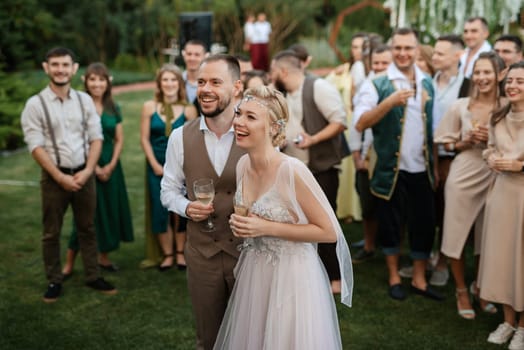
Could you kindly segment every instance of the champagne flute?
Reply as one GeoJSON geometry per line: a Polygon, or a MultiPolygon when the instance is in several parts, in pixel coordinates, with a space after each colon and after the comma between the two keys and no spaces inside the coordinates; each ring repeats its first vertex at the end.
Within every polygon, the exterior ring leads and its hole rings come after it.
{"type": "MultiPolygon", "coordinates": [[[[237,215],[247,217],[249,214],[249,205],[245,202],[244,201],[241,195],[235,195],[233,202],[234,208],[234,213],[237,215]]],[[[241,244],[236,248],[240,251],[247,248],[251,246],[253,242],[253,238],[244,238],[242,244],[241,244]]]]}
{"type": "Polygon", "coordinates": [[[235,196],[234,201],[234,213],[237,215],[244,216],[248,216],[249,210],[248,206],[245,205],[243,199],[239,196],[235,196]]]}
{"type": "MultiPolygon", "coordinates": [[[[203,178],[205,179],[199,179],[194,182],[193,186],[194,192],[196,197],[199,202],[205,205],[209,205],[213,201],[215,193],[214,184],[212,179],[203,178]]],[[[215,226],[211,220],[211,216],[208,216],[207,221],[203,228],[201,228],[201,231],[206,232],[215,232],[215,226]]]]}
{"type": "Polygon", "coordinates": [[[480,124],[480,121],[476,118],[472,118],[471,120],[472,128],[473,130],[477,130],[480,124]]]}

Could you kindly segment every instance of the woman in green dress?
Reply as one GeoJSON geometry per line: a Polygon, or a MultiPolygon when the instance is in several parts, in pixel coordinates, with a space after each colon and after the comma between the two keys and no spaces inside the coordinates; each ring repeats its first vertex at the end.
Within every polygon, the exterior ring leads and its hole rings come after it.
{"type": "Polygon", "coordinates": [[[197,117],[197,111],[195,107],[187,102],[184,82],[181,71],[174,64],[164,64],[158,71],[156,77],[156,89],[155,98],[144,103],[142,111],[141,132],[141,144],[146,157],[146,193],[145,197],[146,203],[146,259],[141,263],[141,267],[159,266],[160,271],[165,271],[174,266],[175,262],[179,268],[185,267],[185,261],[183,253],[183,247],[185,243],[185,226],[182,218],[175,218],[174,214],[170,214],[160,201],[160,183],[162,177],[168,138],[172,130],[183,125],[187,121],[197,117]],[[173,253],[173,229],[176,225],[172,223],[177,220],[181,223],[175,233],[176,259],[173,253]]]}
{"type": "MultiPolygon", "coordinates": [[[[92,97],[101,120],[104,138],[101,155],[95,170],[97,194],[97,204],[95,220],[97,240],[99,255],[99,266],[105,270],[116,271],[118,267],[109,260],[109,253],[118,249],[120,241],[129,242],[133,241],[133,230],[128,198],[123,172],[119,159],[123,144],[123,136],[122,119],[119,107],[114,103],[111,93],[111,78],[105,65],[101,63],[93,63],[87,67],[84,77],[85,91],[92,97]]],[[[78,239],[74,228],[70,240],[63,273],[65,277],[71,276],[75,258],[78,251],[78,239]]]]}

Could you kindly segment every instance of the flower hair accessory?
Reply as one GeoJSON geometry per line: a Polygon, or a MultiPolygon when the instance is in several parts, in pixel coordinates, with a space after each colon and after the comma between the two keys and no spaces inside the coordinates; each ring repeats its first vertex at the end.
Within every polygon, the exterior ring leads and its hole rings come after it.
{"type": "Polygon", "coordinates": [[[286,126],[286,122],[282,119],[280,119],[275,122],[275,123],[279,125],[279,127],[283,128],[284,127],[286,126]]]}
{"type": "Polygon", "coordinates": [[[269,108],[269,105],[265,101],[258,98],[252,95],[245,95],[243,99],[242,98],[242,102],[254,102],[265,108],[269,108]]]}

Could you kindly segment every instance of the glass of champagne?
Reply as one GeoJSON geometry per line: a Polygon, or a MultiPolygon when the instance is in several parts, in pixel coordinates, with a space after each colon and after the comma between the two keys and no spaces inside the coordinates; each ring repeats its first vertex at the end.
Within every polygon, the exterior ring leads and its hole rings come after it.
{"type": "MultiPolygon", "coordinates": [[[[196,197],[199,202],[205,205],[209,204],[213,201],[215,193],[214,184],[212,179],[200,179],[195,181],[193,185],[193,189],[196,197]]],[[[201,231],[206,232],[211,232],[215,231],[215,227],[211,219],[211,215],[207,217],[207,221],[201,231]]]]}
{"type": "Polygon", "coordinates": [[[245,205],[243,199],[239,197],[235,196],[234,201],[234,213],[237,215],[244,216],[248,216],[249,210],[248,206],[245,205]]]}
{"type": "Polygon", "coordinates": [[[480,125],[480,121],[478,119],[474,118],[471,119],[472,128],[473,130],[477,130],[480,125]]]}

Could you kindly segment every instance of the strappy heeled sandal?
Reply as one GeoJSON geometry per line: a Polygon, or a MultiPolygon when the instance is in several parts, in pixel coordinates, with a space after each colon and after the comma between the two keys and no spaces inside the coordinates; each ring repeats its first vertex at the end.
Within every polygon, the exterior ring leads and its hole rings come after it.
{"type": "MultiPolygon", "coordinates": [[[[162,265],[162,264],[158,266],[159,271],[164,272],[172,268],[173,268],[173,263],[169,264],[171,265],[162,265]]],[[[173,257],[173,254],[165,254],[163,263],[167,257],[173,257]]]]}
{"type": "MultiPolygon", "coordinates": [[[[468,289],[466,288],[457,288],[455,293],[457,305],[457,311],[459,315],[463,318],[467,320],[471,320],[475,319],[476,315],[474,310],[472,308],[470,309],[461,309],[460,306],[459,295],[464,294],[468,294],[468,289]]],[[[468,297],[469,299],[469,294],[468,297]]]]}
{"type": "MultiPolygon", "coordinates": [[[[177,269],[181,271],[187,270],[185,269],[187,268],[186,264],[179,264],[177,261],[177,269]]],[[[179,255],[184,256],[184,252],[182,251],[176,251],[176,255],[179,256],[179,255]]]]}
{"type": "Polygon", "coordinates": [[[484,312],[488,314],[496,314],[498,311],[497,307],[492,303],[490,302],[485,301],[481,299],[479,294],[479,290],[476,286],[476,281],[473,281],[470,286],[470,293],[472,294],[474,301],[474,303],[477,303],[480,309],[484,312]],[[486,302],[487,303],[483,306],[482,307],[482,302],[486,302]]]}

